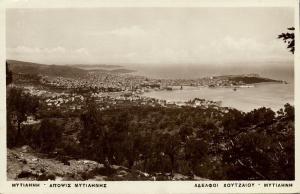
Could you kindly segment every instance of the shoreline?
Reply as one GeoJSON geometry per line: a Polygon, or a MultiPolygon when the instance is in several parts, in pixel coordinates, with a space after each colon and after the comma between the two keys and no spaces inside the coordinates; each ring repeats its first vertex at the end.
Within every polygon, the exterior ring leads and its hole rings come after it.
{"type": "Polygon", "coordinates": [[[143,92],[140,96],[148,97],[160,100],[164,100],[169,103],[176,103],[181,105],[193,100],[196,98],[201,99],[205,99],[205,101],[209,101],[216,102],[222,107],[234,108],[241,111],[248,112],[252,110],[260,107],[264,107],[269,108],[276,112],[281,107],[287,103],[294,105],[293,93],[294,91],[284,87],[285,86],[293,87],[293,84],[285,84],[273,82],[268,82],[266,83],[261,83],[250,85],[244,85],[232,87],[216,87],[212,88],[207,86],[186,86],[181,90],[179,86],[172,90],[159,89],[157,90],[153,89],[143,92]],[[280,95],[274,96],[274,94],[270,94],[267,92],[277,92],[272,88],[277,88],[279,85],[279,94],[283,93],[285,96],[280,95]],[[237,90],[233,89],[237,88],[237,90]]]}

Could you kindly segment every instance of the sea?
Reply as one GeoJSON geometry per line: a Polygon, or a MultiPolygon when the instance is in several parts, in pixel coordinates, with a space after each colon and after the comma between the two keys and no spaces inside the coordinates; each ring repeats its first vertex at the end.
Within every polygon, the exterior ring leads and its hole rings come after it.
{"type": "Polygon", "coordinates": [[[235,108],[242,111],[247,112],[262,107],[271,108],[274,112],[284,107],[285,103],[294,104],[294,62],[263,62],[263,63],[224,65],[174,65],[170,66],[166,65],[160,66],[136,66],[131,68],[137,70],[135,74],[158,79],[191,79],[211,76],[226,75],[237,75],[255,73],[253,74],[258,74],[262,77],[287,81],[288,84],[278,83],[264,83],[254,84],[254,87],[250,88],[239,88],[235,91],[231,88],[222,88],[194,87],[185,87],[181,90],[177,89],[170,91],[163,90],[146,92],[142,95],[146,96],[171,101],[188,101],[197,98],[216,101],[221,101],[222,106],[235,108]]]}
{"type": "Polygon", "coordinates": [[[218,88],[200,87],[196,87],[184,86],[182,90],[176,88],[171,91],[162,90],[145,92],[143,95],[149,97],[166,100],[172,102],[185,102],[197,98],[215,101],[221,101],[221,106],[235,108],[241,111],[248,112],[254,109],[262,107],[270,108],[274,111],[278,111],[281,107],[282,109],[286,103],[293,105],[294,103],[294,84],[292,83],[285,84],[279,83],[261,83],[259,84],[254,84],[254,87],[246,88],[237,88],[237,90],[233,90],[233,88],[218,88]]]}

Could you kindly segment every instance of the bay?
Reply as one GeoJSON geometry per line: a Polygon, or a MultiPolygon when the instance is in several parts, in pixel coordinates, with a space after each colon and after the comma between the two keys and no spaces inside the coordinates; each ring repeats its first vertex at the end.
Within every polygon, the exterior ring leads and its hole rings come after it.
{"type": "Polygon", "coordinates": [[[256,84],[251,88],[239,88],[235,91],[231,88],[219,88],[197,87],[191,87],[185,86],[181,91],[178,87],[171,91],[162,90],[145,92],[143,95],[149,97],[166,100],[172,102],[193,100],[191,99],[198,98],[216,101],[222,101],[221,106],[226,107],[231,107],[246,112],[250,111],[256,108],[264,107],[271,108],[274,112],[284,107],[284,104],[289,103],[293,105],[294,103],[294,84],[292,83],[287,84],[275,83],[259,83],[261,84],[256,84]]]}

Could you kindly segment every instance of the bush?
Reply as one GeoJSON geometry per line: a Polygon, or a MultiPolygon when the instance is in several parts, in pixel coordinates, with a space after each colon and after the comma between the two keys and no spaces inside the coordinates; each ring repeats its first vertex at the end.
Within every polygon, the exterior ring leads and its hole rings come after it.
{"type": "Polygon", "coordinates": [[[61,127],[57,124],[56,120],[55,120],[46,119],[41,122],[41,126],[38,132],[37,140],[35,142],[40,145],[40,148],[42,152],[50,152],[57,148],[61,142],[62,135],[62,131],[61,127]]]}

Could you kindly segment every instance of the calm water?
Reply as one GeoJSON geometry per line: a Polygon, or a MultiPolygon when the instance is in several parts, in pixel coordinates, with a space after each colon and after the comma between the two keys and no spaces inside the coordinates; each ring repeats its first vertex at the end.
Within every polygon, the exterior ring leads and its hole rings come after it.
{"type": "Polygon", "coordinates": [[[217,101],[222,101],[222,106],[228,107],[232,107],[246,112],[253,110],[254,108],[265,107],[271,108],[276,111],[283,107],[287,103],[294,104],[294,86],[295,85],[291,84],[266,83],[262,84],[258,84],[253,88],[238,88],[236,92],[231,88],[218,88],[196,87],[184,87],[183,90],[163,91],[153,91],[147,92],[143,94],[145,96],[172,101],[187,101],[196,98],[200,98],[217,101]]]}

